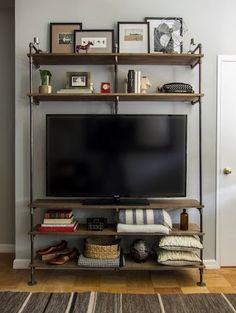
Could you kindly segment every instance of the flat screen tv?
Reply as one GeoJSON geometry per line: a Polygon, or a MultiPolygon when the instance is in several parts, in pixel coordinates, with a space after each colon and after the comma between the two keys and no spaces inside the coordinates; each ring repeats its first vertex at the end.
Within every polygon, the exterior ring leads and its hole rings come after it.
{"type": "Polygon", "coordinates": [[[187,115],[60,115],[46,115],[46,196],[93,198],[106,198],[121,197],[125,198],[180,197],[186,196],[187,130],[187,115]]]}

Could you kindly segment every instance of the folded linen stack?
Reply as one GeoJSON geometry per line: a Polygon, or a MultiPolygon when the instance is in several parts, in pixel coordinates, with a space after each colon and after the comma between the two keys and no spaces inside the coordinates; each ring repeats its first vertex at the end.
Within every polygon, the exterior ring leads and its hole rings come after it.
{"type": "Polygon", "coordinates": [[[95,268],[93,267],[100,268],[117,268],[123,266],[124,260],[123,261],[123,256],[121,255],[115,258],[111,259],[100,259],[88,258],[81,254],[78,259],[78,266],[83,267],[88,267],[95,268]]]}
{"type": "Polygon", "coordinates": [[[169,234],[169,232],[172,227],[172,221],[170,215],[163,209],[119,209],[119,218],[117,226],[117,232],[128,232],[151,233],[158,233],[169,234]]]}
{"type": "Polygon", "coordinates": [[[200,242],[200,238],[197,236],[165,236],[160,239],[159,246],[162,249],[158,255],[157,262],[164,265],[176,266],[193,265],[200,264],[201,260],[198,255],[200,250],[203,249],[202,243],[200,242]]]}

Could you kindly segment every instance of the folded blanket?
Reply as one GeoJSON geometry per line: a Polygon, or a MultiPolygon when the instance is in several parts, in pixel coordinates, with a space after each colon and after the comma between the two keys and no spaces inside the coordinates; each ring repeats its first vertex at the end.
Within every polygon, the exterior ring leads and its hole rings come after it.
{"type": "Polygon", "coordinates": [[[83,267],[99,267],[97,268],[104,267],[115,268],[123,266],[124,263],[123,256],[118,256],[117,258],[113,259],[98,259],[88,258],[86,257],[81,254],[78,259],[78,266],[83,267]]]}
{"type": "Polygon", "coordinates": [[[163,225],[167,227],[172,228],[172,222],[169,214],[163,209],[120,209],[119,212],[119,223],[123,224],[136,225],[163,225]]]}
{"type": "Polygon", "coordinates": [[[119,223],[118,225],[117,223],[117,232],[121,232],[142,233],[156,233],[169,234],[169,227],[167,227],[163,225],[133,225],[123,224],[119,223]]]}

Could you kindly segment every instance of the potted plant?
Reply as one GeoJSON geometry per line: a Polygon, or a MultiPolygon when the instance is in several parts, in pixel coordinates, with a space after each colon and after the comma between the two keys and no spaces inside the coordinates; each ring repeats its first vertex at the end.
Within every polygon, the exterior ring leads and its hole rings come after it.
{"type": "Polygon", "coordinates": [[[51,76],[52,76],[50,71],[46,70],[40,70],[40,74],[41,84],[39,87],[39,93],[51,93],[52,91],[52,86],[50,85],[51,81],[51,76]]]}

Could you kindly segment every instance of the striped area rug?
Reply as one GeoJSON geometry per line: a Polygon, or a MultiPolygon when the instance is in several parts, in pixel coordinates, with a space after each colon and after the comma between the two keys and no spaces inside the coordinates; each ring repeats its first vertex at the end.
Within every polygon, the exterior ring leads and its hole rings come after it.
{"type": "Polygon", "coordinates": [[[151,295],[117,294],[89,292],[85,293],[38,293],[16,292],[0,292],[0,312],[3,313],[146,313],[205,313],[236,313],[236,294],[198,294],[186,295],[182,294],[166,295],[155,294],[151,295]]]}

